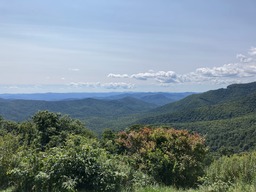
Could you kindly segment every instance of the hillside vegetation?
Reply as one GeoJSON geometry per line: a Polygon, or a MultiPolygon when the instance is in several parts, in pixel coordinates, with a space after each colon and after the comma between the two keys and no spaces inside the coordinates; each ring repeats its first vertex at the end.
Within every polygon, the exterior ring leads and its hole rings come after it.
{"type": "Polygon", "coordinates": [[[221,148],[228,148],[228,150],[237,152],[242,151],[246,151],[251,149],[255,149],[256,131],[255,116],[256,118],[256,82],[245,84],[236,84],[228,86],[227,89],[222,89],[210,91],[200,94],[191,95],[179,101],[154,109],[135,123],[139,124],[162,125],[173,126],[179,129],[186,129],[200,133],[206,136],[207,143],[208,143],[212,150],[217,150],[221,148]]]}

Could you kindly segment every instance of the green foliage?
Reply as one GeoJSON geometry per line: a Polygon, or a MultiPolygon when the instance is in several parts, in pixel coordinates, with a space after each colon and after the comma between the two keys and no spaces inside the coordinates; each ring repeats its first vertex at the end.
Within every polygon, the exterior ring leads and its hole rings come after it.
{"type": "Polygon", "coordinates": [[[190,134],[186,131],[180,131],[172,129],[167,129],[161,128],[151,129],[146,127],[142,129],[123,132],[119,133],[116,141],[119,146],[119,152],[128,155],[132,159],[135,169],[139,169],[152,176],[153,176],[156,181],[169,185],[174,185],[178,187],[188,187],[195,186],[198,182],[198,178],[203,175],[204,160],[207,150],[204,144],[204,139],[196,134],[190,134]]]}
{"type": "Polygon", "coordinates": [[[35,153],[30,154],[29,162],[25,158],[21,158],[24,160],[20,165],[20,166],[12,170],[10,173],[12,177],[12,182],[14,182],[17,187],[17,190],[38,191],[75,191],[79,185],[87,189],[92,189],[95,187],[103,188],[105,186],[99,186],[97,181],[94,179],[104,179],[104,177],[99,178],[100,174],[100,170],[99,170],[102,165],[98,160],[103,158],[102,152],[88,144],[81,149],[81,151],[75,151],[79,148],[73,148],[69,147],[61,148],[56,147],[50,149],[45,152],[35,153]],[[38,168],[38,164],[35,162],[40,162],[40,166],[38,168]]]}
{"type": "Polygon", "coordinates": [[[3,136],[0,136],[0,190],[2,187],[6,187],[9,185],[8,180],[9,182],[8,172],[15,167],[17,162],[14,159],[15,154],[18,152],[19,146],[19,138],[9,133],[3,136]]]}
{"type": "Polygon", "coordinates": [[[32,119],[40,136],[40,140],[39,142],[41,146],[42,149],[54,147],[62,144],[70,133],[77,134],[82,134],[88,137],[94,137],[93,133],[86,129],[85,128],[83,124],[79,121],[78,120],[74,120],[67,116],[61,116],[61,114],[51,112],[47,111],[40,111],[32,117],[32,119]]]}
{"type": "Polygon", "coordinates": [[[10,121],[7,121],[1,118],[0,119],[0,136],[2,136],[8,133],[16,133],[18,128],[18,124],[14,122],[10,121]]]}
{"type": "Polygon", "coordinates": [[[117,152],[117,146],[115,142],[116,135],[117,133],[112,130],[108,129],[105,129],[102,134],[101,137],[100,142],[102,147],[106,149],[106,150],[112,154],[116,154],[117,152]]]}
{"type": "Polygon", "coordinates": [[[124,187],[132,189],[135,186],[142,186],[150,184],[150,178],[142,173],[131,168],[123,157],[108,154],[106,150],[100,147],[99,142],[94,139],[87,139],[81,136],[70,136],[66,142],[65,147],[54,147],[47,150],[39,152],[35,151],[22,151],[19,155],[20,163],[8,172],[10,181],[16,187],[16,191],[77,191],[81,190],[92,191],[120,191],[124,187]]]}

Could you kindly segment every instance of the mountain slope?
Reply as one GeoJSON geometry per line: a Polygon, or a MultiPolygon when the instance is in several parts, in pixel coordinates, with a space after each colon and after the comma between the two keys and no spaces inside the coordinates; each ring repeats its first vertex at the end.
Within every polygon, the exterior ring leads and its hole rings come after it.
{"type": "Polygon", "coordinates": [[[249,113],[255,112],[256,96],[256,82],[246,84],[236,84],[228,86],[227,89],[221,89],[209,91],[204,93],[191,95],[179,101],[165,105],[161,107],[154,109],[148,113],[147,117],[141,119],[139,122],[145,122],[150,123],[152,122],[159,123],[163,121],[165,122],[190,121],[218,119],[228,118],[235,117],[249,113]]]}
{"type": "Polygon", "coordinates": [[[182,108],[176,111],[167,113],[159,114],[156,112],[154,115],[152,112],[149,116],[139,120],[139,123],[154,124],[164,123],[183,122],[207,121],[212,120],[227,119],[241,116],[249,114],[256,112],[256,93],[253,93],[240,98],[239,99],[225,102],[221,102],[217,104],[211,105],[206,104],[206,105],[199,107],[189,108],[182,108]]]}
{"type": "Polygon", "coordinates": [[[180,129],[186,129],[197,132],[206,136],[207,143],[208,143],[212,150],[218,150],[224,148],[236,152],[247,151],[245,150],[256,149],[256,125],[255,121],[256,117],[256,83],[242,84],[235,84],[227,87],[227,89],[222,89],[210,91],[200,94],[191,95],[182,100],[154,109],[148,113],[142,118],[135,123],[137,124],[164,125],[174,127],[180,129]]]}

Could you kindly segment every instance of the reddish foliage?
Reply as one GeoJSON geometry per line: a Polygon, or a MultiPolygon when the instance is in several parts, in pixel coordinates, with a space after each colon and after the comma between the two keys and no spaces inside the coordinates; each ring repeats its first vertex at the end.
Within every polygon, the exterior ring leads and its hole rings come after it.
{"type": "Polygon", "coordinates": [[[137,168],[143,170],[156,178],[156,180],[160,181],[166,184],[184,185],[183,183],[186,179],[186,185],[191,186],[195,184],[198,177],[202,174],[204,158],[207,150],[204,138],[197,134],[191,134],[185,130],[180,130],[161,128],[151,128],[145,127],[138,130],[124,131],[117,134],[116,142],[119,147],[119,151],[123,154],[126,154],[132,157],[137,168]]]}

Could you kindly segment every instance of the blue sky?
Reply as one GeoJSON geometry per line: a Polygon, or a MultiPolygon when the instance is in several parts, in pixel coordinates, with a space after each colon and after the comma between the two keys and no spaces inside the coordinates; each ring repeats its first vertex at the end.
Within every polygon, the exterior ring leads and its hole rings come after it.
{"type": "Polygon", "coordinates": [[[204,91],[224,87],[233,83],[244,83],[256,80],[256,0],[237,1],[231,0],[181,0],[91,0],[53,0],[13,0],[0,2],[0,93],[66,92],[157,91],[175,92],[192,91],[204,91]]]}

